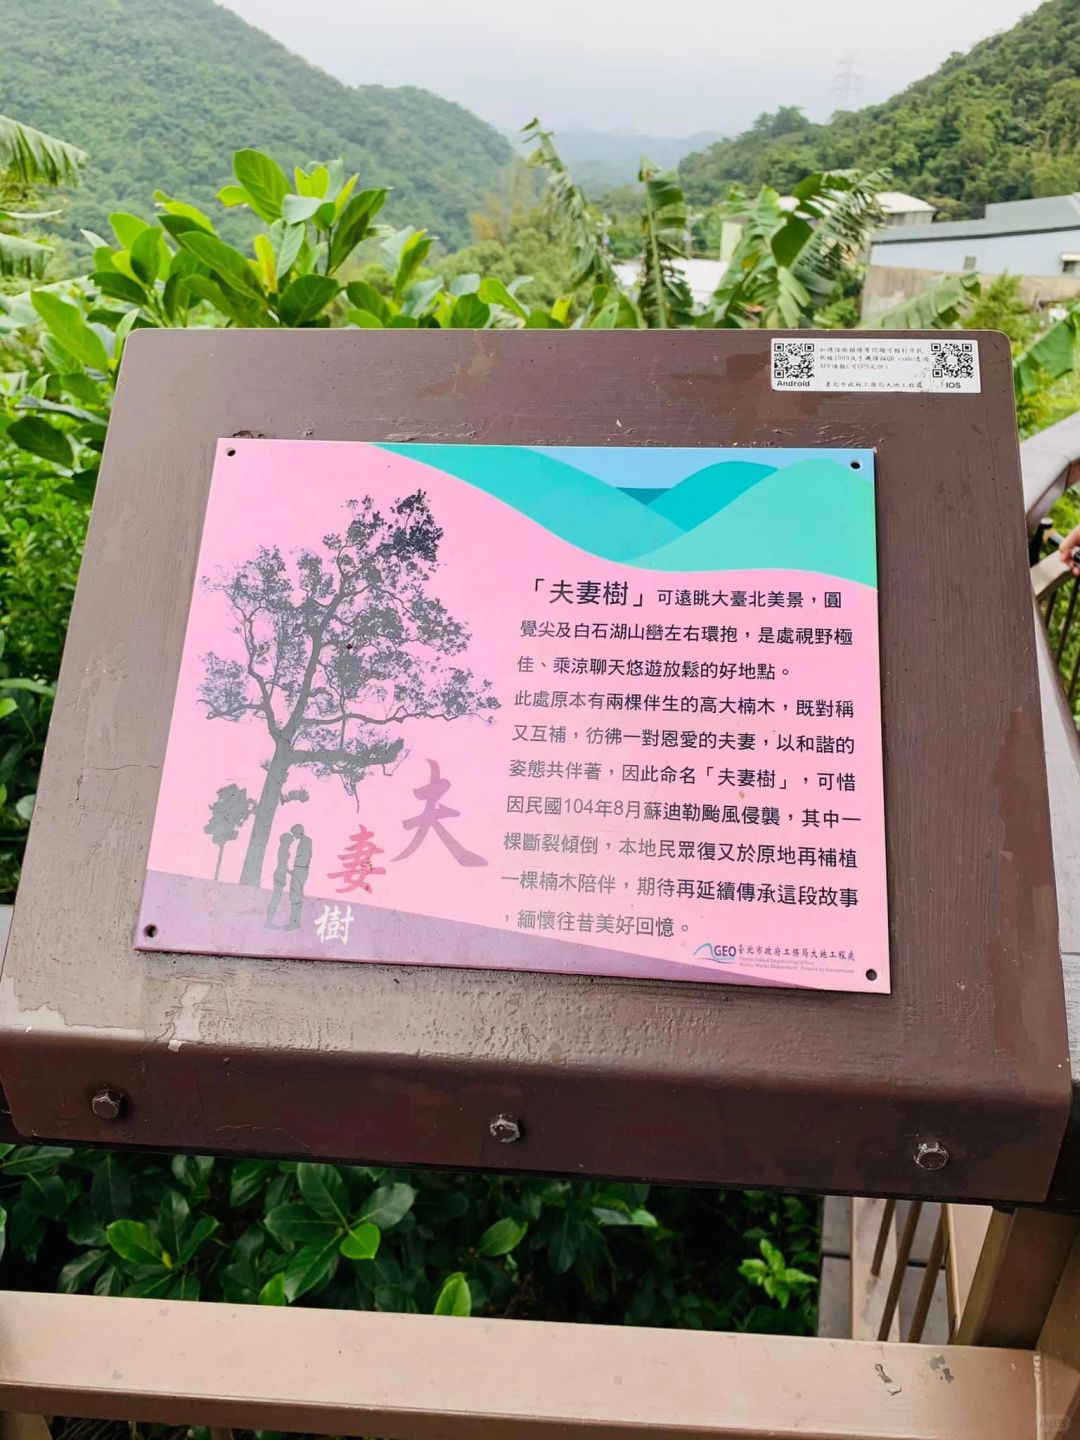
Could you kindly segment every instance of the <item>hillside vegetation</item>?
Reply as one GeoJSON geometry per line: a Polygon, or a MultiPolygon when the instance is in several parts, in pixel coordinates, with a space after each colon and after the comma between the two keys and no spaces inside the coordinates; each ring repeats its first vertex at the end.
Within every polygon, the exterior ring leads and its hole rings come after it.
{"type": "Polygon", "coordinates": [[[1080,190],[1080,0],[1050,0],[1009,30],[980,42],[969,53],[953,55],[935,72],[884,103],[835,115],[829,123],[818,126],[790,105],[760,117],[749,131],[686,157],[679,168],[691,201],[708,204],[722,197],[732,182],[789,189],[805,174],[819,169],[888,167],[897,186],[932,201],[949,215],[979,215],[985,203],[1080,190]]]}
{"type": "Polygon", "coordinates": [[[64,218],[73,234],[82,226],[104,231],[110,210],[144,211],[155,186],[205,203],[230,178],[229,157],[234,150],[258,144],[287,167],[319,157],[342,156],[347,170],[360,170],[363,185],[392,185],[388,217],[432,228],[450,248],[472,238],[468,218],[502,182],[513,151],[496,130],[463,108],[419,88],[347,87],[210,0],[17,0],[0,0],[0,111],[62,137],[88,151],[92,160],[64,218]]]}

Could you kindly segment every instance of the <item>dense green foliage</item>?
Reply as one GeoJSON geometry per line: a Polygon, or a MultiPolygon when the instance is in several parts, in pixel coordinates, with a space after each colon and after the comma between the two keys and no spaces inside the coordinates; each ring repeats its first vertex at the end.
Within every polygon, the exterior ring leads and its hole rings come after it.
{"type": "Polygon", "coordinates": [[[9,1287],[285,1305],[296,1302],[329,1307],[805,1333],[814,1329],[817,1205],[792,1197],[676,1189],[612,1183],[433,1173],[185,1156],[153,1157],[0,1146],[0,1247],[6,1230],[8,1251],[0,1275],[9,1287]]]}
{"type": "Polygon", "coordinates": [[[432,229],[451,247],[469,239],[468,216],[498,184],[513,155],[507,140],[471,113],[420,88],[347,87],[209,0],[0,0],[0,110],[80,145],[93,159],[66,215],[73,236],[81,225],[101,231],[111,210],[139,209],[156,186],[205,204],[228,178],[227,155],[257,142],[281,160],[340,154],[367,184],[394,187],[387,214],[432,229]]]}
{"type": "Polygon", "coordinates": [[[952,56],[938,70],[884,103],[836,115],[825,125],[814,124],[789,105],[761,117],[749,131],[685,158],[679,168],[690,199],[696,203],[712,203],[723,196],[732,182],[789,189],[808,172],[825,169],[889,167],[896,186],[933,202],[950,215],[978,215],[986,203],[1080,189],[1080,0],[1049,0],[1010,30],[982,41],[969,52],[952,56]]]}

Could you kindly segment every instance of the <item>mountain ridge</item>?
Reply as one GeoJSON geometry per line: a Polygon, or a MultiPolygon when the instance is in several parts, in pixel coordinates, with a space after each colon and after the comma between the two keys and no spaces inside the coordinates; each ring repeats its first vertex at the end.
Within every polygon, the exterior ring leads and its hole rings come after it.
{"type": "Polygon", "coordinates": [[[469,218],[503,182],[514,152],[497,130],[459,105],[417,87],[347,86],[212,0],[33,0],[0,0],[0,111],[88,150],[91,159],[82,184],[72,195],[63,220],[72,236],[82,227],[105,231],[110,210],[151,214],[155,187],[205,206],[230,176],[231,153],[248,146],[266,150],[286,168],[342,157],[348,170],[359,170],[362,185],[391,185],[386,214],[391,223],[427,226],[451,249],[472,239],[469,218]]]}

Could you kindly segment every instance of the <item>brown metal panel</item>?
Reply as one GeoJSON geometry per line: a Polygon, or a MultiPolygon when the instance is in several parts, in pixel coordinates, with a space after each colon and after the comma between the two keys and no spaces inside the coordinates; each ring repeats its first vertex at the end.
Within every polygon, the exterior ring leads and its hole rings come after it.
{"type": "Polygon", "coordinates": [[[1010,365],[1006,341],[982,334],[982,394],[772,393],[766,332],[144,332],[132,335],[122,371],[0,996],[0,1079],[20,1131],[59,1139],[438,1165],[635,1175],[672,1180],[1029,1201],[1044,1197],[1065,1121],[1069,1075],[1010,365]],[[877,448],[883,687],[893,993],[887,998],[547,975],[137,954],[131,940],[216,438],[239,433],[292,437],[566,444],[839,445],[877,448]],[[106,1082],[129,1097],[118,1120],[92,1114],[90,1098],[106,1082]],[[519,1117],[524,1138],[502,1145],[488,1134],[495,1114],[519,1117]],[[920,1169],[916,1149],[935,1139],[949,1152],[945,1168],[920,1169]]]}
{"type": "Polygon", "coordinates": [[[1020,1351],[924,1347],[834,1340],[388,1314],[0,1293],[0,1404],[6,1409],[163,1423],[345,1435],[391,1435],[405,1440],[528,1440],[551,1437],[624,1440],[627,1435],[753,1440],[1040,1440],[1035,1354],[1020,1351]]]}

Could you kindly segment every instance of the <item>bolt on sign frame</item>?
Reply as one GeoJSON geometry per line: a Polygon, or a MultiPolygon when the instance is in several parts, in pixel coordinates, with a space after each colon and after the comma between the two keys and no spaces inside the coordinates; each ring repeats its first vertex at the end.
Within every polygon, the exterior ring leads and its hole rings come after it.
{"type": "Polygon", "coordinates": [[[598,1174],[683,1182],[1037,1203],[1045,1198],[1067,1118],[1069,1071],[1009,351],[1000,335],[978,334],[983,388],[976,394],[774,391],[765,332],[140,332],[130,336],[105,452],[23,878],[0,987],[0,1080],[17,1131],[58,1141],[436,1166],[598,1174]],[[132,940],[216,441],[235,437],[585,445],[860,446],[876,451],[882,681],[892,994],[844,994],[382,964],[328,965],[135,951],[132,940]],[[975,555],[957,588],[955,534],[975,528],[975,555]]]}

